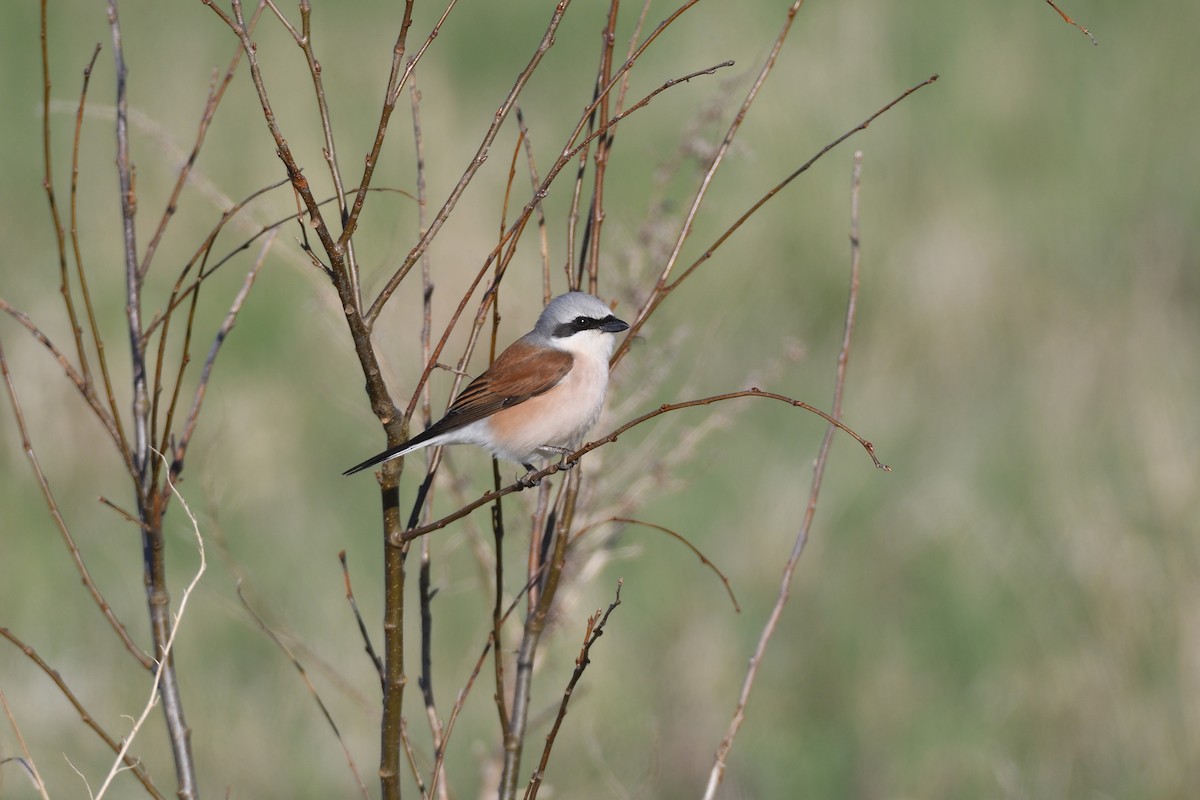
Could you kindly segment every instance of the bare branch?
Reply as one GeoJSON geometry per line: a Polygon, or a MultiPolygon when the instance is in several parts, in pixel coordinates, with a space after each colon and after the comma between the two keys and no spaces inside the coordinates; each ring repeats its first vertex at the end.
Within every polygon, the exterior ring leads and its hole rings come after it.
{"type": "MultiPolygon", "coordinates": [[[[826,465],[835,430],[832,423],[822,441],[814,467],[808,504],[790,555],[785,565],[776,602],[761,631],[757,645],[749,663],[737,704],[726,734],[716,753],[703,800],[712,800],[724,774],[726,758],[745,717],[745,710],[761,664],[790,594],[790,588],[798,562],[808,540],[826,465]]],[[[838,358],[832,412],[834,417],[840,417],[852,334],[856,314],[860,263],[858,200],[861,171],[861,152],[857,152],[852,173],[850,239],[851,245],[850,281],[843,339],[838,358]]]]}
{"type": "MultiPolygon", "coordinates": [[[[74,708],[85,725],[89,728],[115,753],[121,753],[122,745],[102,728],[96,720],[84,707],[57,670],[53,669],[32,647],[26,644],[7,628],[0,626],[0,636],[8,640],[15,646],[53,681],[63,696],[74,708]]],[[[126,751],[120,756],[123,763],[132,771],[149,795],[159,800],[163,800],[163,796],[154,785],[140,758],[132,756],[126,751]]]]}
{"type": "Polygon", "coordinates": [[[420,256],[440,230],[469,184],[488,157],[489,150],[506,118],[529,79],[545,54],[554,43],[556,31],[571,0],[560,0],[556,6],[541,41],[527,65],[518,76],[514,85],[493,115],[493,119],[468,167],[432,221],[428,229],[413,248],[402,264],[389,279],[364,316],[368,326],[373,325],[383,307],[420,256]]]}
{"type": "Polygon", "coordinates": [[[23,757],[15,757],[0,759],[0,766],[11,761],[16,761],[25,769],[38,792],[44,800],[50,800],[45,784],[37,768],[34,760],[2,688],[0,688],[0,706],[3,706],[4,711],[17,738],[23,757]]]}
{"type": "MultiPolygon", "coordinates": [[[[658,416],[683,409],[706,405],[742,397],[773,399],[816,414],[854,438],[868,454],[877,468],[889,472],[891,467],[879,461],[875,453],[874,445],[836,418],[804,402],[782,395],[752,388],[671,404],[665,404],[624,424],[600,439],[586,444],[565,458],[566,464],[575,462],[588,452],[615,441],[628,430],[658,416]]],[[[407,542],[433,531],[438,530],[502,496],[523,490],[528,487],[523,482],[515,482],[497,491],[490,491],[452,513],[431,523],[401,532],[398,541],[407,542]]],[[[562,470],[560,463],[556,462],[525,477],[533,483],[562,470]]]]}
{"type": "Polygon", "coordinates": [[[341,550],[338,555],[342,567],[347,600],[351,608],[364,641],[365,650],[375,666],[381,680],[381,689],[384,679],[384,667],[382,661],[374,650],[367,627],[359,610],[352,588],[345,551],[341,550]]]}
{"type": "Polygon", "coordinates": [[[576,686],[590,662],[590,652],[593,645],[602,636],[610,615],[621,602],[620,592],[623,581],[618,580],[615,599],[603,614],[598,610],[588,620],[582,647],[577,659],[575,668],[564,692],[555,720],[547,737],[539,766],[531,777],[530,784],[525,794],[525,800],[534,800],[537,796],[558,732],[566,715],[569,701],[576,686]]]}
{"type": "Polygon", "coordinates": [[[1093,45],[1099,45],[1095,37],[1089,30],[1071,18],[1064,12],[1051,0],[1045,0],[1062,18],[1066,23],[1075,27],[1090,39],[1093,45]]]}
{"type": "MultiPolygon", "coordinates": [[[[143,280],[150,269],[153,258],[171,220],[176,212],[182,191],[189,178],[218,107],[233,79],[242,55],[242,48],[237,47],[222,78],[218,83],[215,79],[203,109],[192,149],[187,159],[181,167],[157,228],[151,239],[143,256],[139,274],[143,280]]],[[[253,30],[263,10],[261,4],[252,17],[249,27],[253,30]]]]}
{"type": "Polygon", "coordinates": [[[622,517],[610,517],[591,524],[581,529],[573,536],[571,541],[572,545],[585,534],[605,524],[615,523],[640,526],[661,532],[677,540],[686,547],[721,580],[736,612],[741,614],[741,609],[728,579],[723,572],[694,545],[686,537],[664,526],[637,519],[622,517]]]}
{"type": "Polygon", "coordinates": [[[153,669],[154,661],[132,639],[125,626],[118,618],[94,581],[72,536],[61,513],[30,439],[24,416],[7,363],[2,343],[0,341],[0,367],[22,441],[23,448],[29,460],[35,477],[50,514],[66,545],[84,586],[97,606],[126,648],[146,670],[153,669]]]}
{"type": "Polygon", "coordinates": [[[184,425],[182,433],[172,455],[171,470],[172,481],[179,475],[182,470],[187,448],[198,420],[199,413],[216,358],[225,340],[235,325],[238,315],[275,240],[278,230],[276,229],[269,234],[245,279],[212,343],[194,394],[192,406],[184,425]]]}
{"type": "Polygon", "coordinates": [[[22,325],[34,338],[46,348],[62,367],[67,378],[73,383],[106,431],[119,449],[124,449],[121,435],[116,426],[114,418],[102,404],[94,392],[94,388],[76,369],[70,362],[68,358],[31,319],[28,315],[10,305],[7,301],[0,297],[0,309],[22,325]]]}
{"type": "Polygon", "coordinates": [[[304,666],[275,630],[263,619],[251,605],[243,593],[242,582],[239,578],[236,584],[236,593],[243,607],[259,627],[285,655],[296,669],[311,696],[315,702],[342,749],[352,775],[363,797],[370,797],[352,754],[328,708],[310,679],[304,666]]]}
{"type": "MultiPolygon", "coordinates": [[[[877,118],[920,89],[937,81],[939,76],[935,74],[908,89],[854,127],[829,143],[765,194],[744,213],[709,246],[701,256],[673,281],[666,282],[675,255],[660,275],[659,282],[632,323],[629,334],[619,345],[611,361],[614,366],[621,360],[648,317],[679,284],[693,274],[698,267],[709,259],[724,242],[764,205],[796,178],[805,172],[827,153],[855,134],[865,129],[877,118]]],[[[705,180],[711,179],[711,169],[705,180]]],[[[677,242],[678,247],[682,245],[682,239],[677,242]]],[[[685,227],[690,226],[690,220],[685,223],[685,227]]]]}
{"type": "Polygon", "coordinates": [[[667,283],[684,245],[691,233],[694,220],[707,194],[708,189],[758,93],[772,70],[803,0],[796,0],[789,9],[784,22],[773,46],[702,179],[690,206],[685,215],[674,245],[650,295],[631,323],[629,337],[619,346],[612,359],[614,365],[621,360],[628,349],[629,343],[640,330],[646,320],[669,291],[667,283]]]}
{"type": "MultiPolygon", "coordinates": [[[[196,573],[182,592],[178,608],[170,625],[169,633],[159,646],[158,661],[149,697],[141,713],[128,734],[124,737],[116,759],[100,788],[95,795],[95,800],[101,800],[105,792],[119,773],[127,751],[158,700],[161,686],[175,677],[171,658],[174,642],[184,618],[189,600],[207,568],[204,543],[197,521],[186,502],[173,483],[168,480],[168,488],[178,499],[191,524],[196,539],[199,563],[196,573]]],[[[177,759],[176,770],[181,784],[176,794],[181,798],[198,796],[193,774],[189,793],[181,775],[185,768],[194,770],[190,755],[190,732],[185,726],[177,732],[184,737],[184,744],[187,749],[187,761],[181,764],[178,760],[180,753],[176,753],[177,759]]],[[[168,724],[183,724],[182,716],[173,721],[168,712],[168,724]]],[[[162,693],[164,704],[168,703],[167,696],[173,691],[163,688],[162,693]]],[[[155,453],[157,457],[165,461],[163,454],[155,453]]],[[[178,713],[183,714],[180,707],[178,713]]]]}

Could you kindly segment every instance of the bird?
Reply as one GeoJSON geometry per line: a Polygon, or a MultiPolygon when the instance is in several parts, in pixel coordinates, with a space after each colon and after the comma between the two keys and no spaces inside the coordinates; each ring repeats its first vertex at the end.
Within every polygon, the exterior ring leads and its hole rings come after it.
{"type": "Polygon", "coordinates": [[[451,404],[443,417],[416,436],[384,451],[343,472],[350,475],[425,447],[467,443],[485,448],[496,457],[521,464],[528,471],[521,482],[532,485],[527,476],[536,471],[533,460],[561,455],[563,468],[569,468],[565,457],[576,450],[600,416],[609,382],[609,360],[616,344],[616,335],[631,326],[614,316],[608,305],[592,294],[572,290],[553,299],[545,307],[532,330],[507,347],[487,370],[470,382],[451,404]]]}

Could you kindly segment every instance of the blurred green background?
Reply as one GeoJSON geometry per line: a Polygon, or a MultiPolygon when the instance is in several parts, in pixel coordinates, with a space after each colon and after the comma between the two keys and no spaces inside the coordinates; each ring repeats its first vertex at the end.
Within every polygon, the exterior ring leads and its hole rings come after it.
{"type": "MultiPolygon", "coordinates": [[[[844,415],[895,469],[881,474],[847,437],[837,439],[809,545],[732,753],[722,798],[1192,797],[1200,781],[1200,161],[1195,4],[1064,3],[1063,9],[1097,34],[1098,48],[1043,3],[862,2],[807,4],[711,191],[681,263],[688,264],[751,202],[829,141],[932,72],[942,77],[825,158],[747,224],[667,302],[615,374],[609,413],[596,433],[664,402],[757,385],[828,408],[846,298],[850,157],[861,147],[863,273],[844,415]]],[[[337,551],[346,549],[363,615],[379,629],[378,493],[370,477],[338,474],[382,446],[331,288],[303,258],[293,225],[284,229],[218,363],[181,487],[206,536],[208,566],[181,630],[176,656],[205,795],[347,797],[358,793],[344,756],[293,667],[239,606],[235,584],[299,652],[374,796],[379,688],[344,599],[337,551]]],[[[815,416],[757,400],[666,415],[584,460],[587,520],[625,512],[685,534],[729,576],[743,610],[735,614],[718,580],[673,540],[641,528],[588,535],[541,654],[526,775],[571,669],[587,615],[625,588],[560,735],[542,796],[698,798],[800,522],[822,424],[815,416]]],[[[674,77],[732,58],[736,66],[671,89],[619,127],[607,183],[601,293],[628,315],[650,287],[700,172],[783,23],[785,2],[701,3],[667,31],[633,71],[630,99],[674,77]]],[[[91,604],[45,511],[6,398],[0,416],[0,622],[40,651],[109,731],[123,733],[149,689],[91,604]]],[[[7,316],[0,333],[36,448],[63,513],[108,600],[140,641],[147,639],[137,533],[95,498],[131,503],[119,462],[54,360],[7,316]]],[[[127,377],[114,145],[112,41],[101,3],[50,3],[54,187],[67,208],[73,118],[83,67],[100,41],[80,156],[79,230],[117,382],[127,377]]],[[[149,241],[183,153],[189,150],[213,71],[227,65],[235,40],[202,4],[122,3],[142,247],[149,241]]],[[[549,4],[463,1],[418,69],[431,204],[440,205],[545,29],[549,4]]],[[[37,4],[9,4],[0,31],[0,95],[4,100],[0,294],[68,346],[42,176],[37,4]]],[[[223,208],[284,175],[244,70],[224,101],[145,288],[151,314],[223,208]]],[[[315,3],[314,25],[344,173],[353,182],[370,143],[399,18],[397,3],[315,3]]],[[[486,515],[434,535],[436,698],[447,715],[490,629],[486,515]]],[[[10,645],[0,646],[0,684],[54,797],[85,796],[77,766],[95,789],[110,759],[47,678],[10,645]]],[[[589,98],[607,5],[576,2],[521,101],[543,174],[589,98]]],[[[436,320],[443,322],[496,239],[516,128],[511,120],[432,252],[436,320]]],[[[284,133],[322,195],[329,191],[312,93],[299,51],[269,18],[255,38],[284,133]]],[[[482,678],[468,702],[448,756],[454,797],[488,795],[498,739],[490,683],[482,678]]],[[[403,194],[373,194],[356,240],[367,290],[376,291],[415,240],[416,204],[403,194]]],[[[406,400],[417,373],[420,287],[405,283],[376,328],[394,394],[406,400]]],[[[540,251],[531,231],[502,293],[502,341],[526,331],[539,308],[540,251]]],[[[203,290],[190,381],[253,255],[237,258],[203,290]]],[[[404,98],[374,184],[413,191],[411,120],[404,98]]],[[[439,509],[491,485],[487,459],[467,448],[450,454],[439,509]]],[[[273,191],[221,238],[220,254],[295,208],[289,192],[273,191]]],[[[172,507],[168,544],[176,602],[198,559],[179,505],[172,507]]],[[[508,504],[508,590],[516,591],[532,492],[508,504]]],[[[166,794],[174,792],[157,710],[135,744],[166,794]]],[[[550,254],[562,263],[569,182],[560,180],[546,202],[550,254]]],[[[428,764],[414,658],[406,698],[410,729],[428,764]]],[[[0,796],[34,796],[12,763],[1,770],[0,796]]],[[[422,41],[442,7],[420,2],[410,42],[422,41]]],[[[625,3],[616,48],[622,54],[639,9],[625,3]]],[[[0,758],[20,753],[11,725],[3,725],[0,758]]],[[[512,209],[528,198],[528,178],[519,170],[512,209]]],[[[444,405],[450,377],[436,375],[435,403],[444,405]]],[[[137,784],[123,777],[116,796],[138,796],[137,784]]],[[[652,3],[648,26],[672,8],[652,3]]]]}

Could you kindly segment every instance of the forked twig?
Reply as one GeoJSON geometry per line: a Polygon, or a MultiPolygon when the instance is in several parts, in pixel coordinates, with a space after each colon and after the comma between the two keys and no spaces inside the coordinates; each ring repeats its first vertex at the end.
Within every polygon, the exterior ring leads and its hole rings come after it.
{"type": "Polygon", "coordinates": [[[537,795],[559,730],[567,712],[568,704],[576,686],[590,662],[590,651],[595,642],[602,636],[610,615],[621,602],[620,593],[623,581],[618,580],[615,599],[603,614],[598,610],[588,619],[582,647],[577,659],[575,668],[565,689],[554,721],[548,734],[539,765],[531,777],[529,786],[525,794],[525,800],[535,800],[537,795]]]}
{"type": "MultiPolygon", "coordinates": [[[[832,423],[824,435],[814,466],[808,503],[791,553],[785,565],[776,602],[761,631],[759,639],[748,666],[735,710],[730,721],[727,732],[716,753],[703,800],[712,800],[724,774],[727,756],[745,717],[745,710],[768,646],[790,594],[790,589],[795,570],[807,542],[815,512],[824,472],[835,431],[832,423]]],[[[846,375],[846,369],[856,313],[859,284],[860,249],[858,206],[862,153],[857,152],[852,173],[850,238],[851,246],[850,280],[843,338],[838,358],[832,412],[835,418],[840,416],[846,375]]]]}
{"type": "MultiPolygon", "coordinates": [[[[160,688],[170,667],[173,644],[182,622],[190,597],[207,568],[204,542],[198,523],[189,506],[168,477],[167,485],[171,493],[175,495],[189,520],[195,535],[200,563],[195,574],[181,595],[178,608],[170,627],[168,635],[161,645],[158,654],[158,663],[147,702],[128,734],[124,737],[116,758],[100,788],[94,796],[94,800],[100,800],[121,770],[128,749],[160,697],[160,688]]],[[[182,783],[177,793],[182,797],[185,791],[182,783]]],[[[160,453],[155,453],[162,461],[167,459],[160,453]]],[[[192,789],[194,797],[195,785],[193,778],[192,789]]],[[[182,770],[177,764],[177,773],[182,770]]],[[[185,736],[191,735],[185,730],[185,736]]],[[[188,767],[192,766],[189,759],[188,767]]]]}

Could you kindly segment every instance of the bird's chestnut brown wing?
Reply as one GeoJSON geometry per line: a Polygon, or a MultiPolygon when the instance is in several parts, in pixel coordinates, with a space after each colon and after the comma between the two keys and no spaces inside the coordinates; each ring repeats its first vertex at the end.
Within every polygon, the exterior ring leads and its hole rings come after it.
{"type": "Polygon", "coordinates": [[[529,345],[518,340],[503,352],[489,369],[472,381],[457,397],[448,409],[444,422],[457,427],[482,419],[500,410],[517,405],[554,387],[567,375],[573,363],[573,356],[567,352],[529,345]]]}

